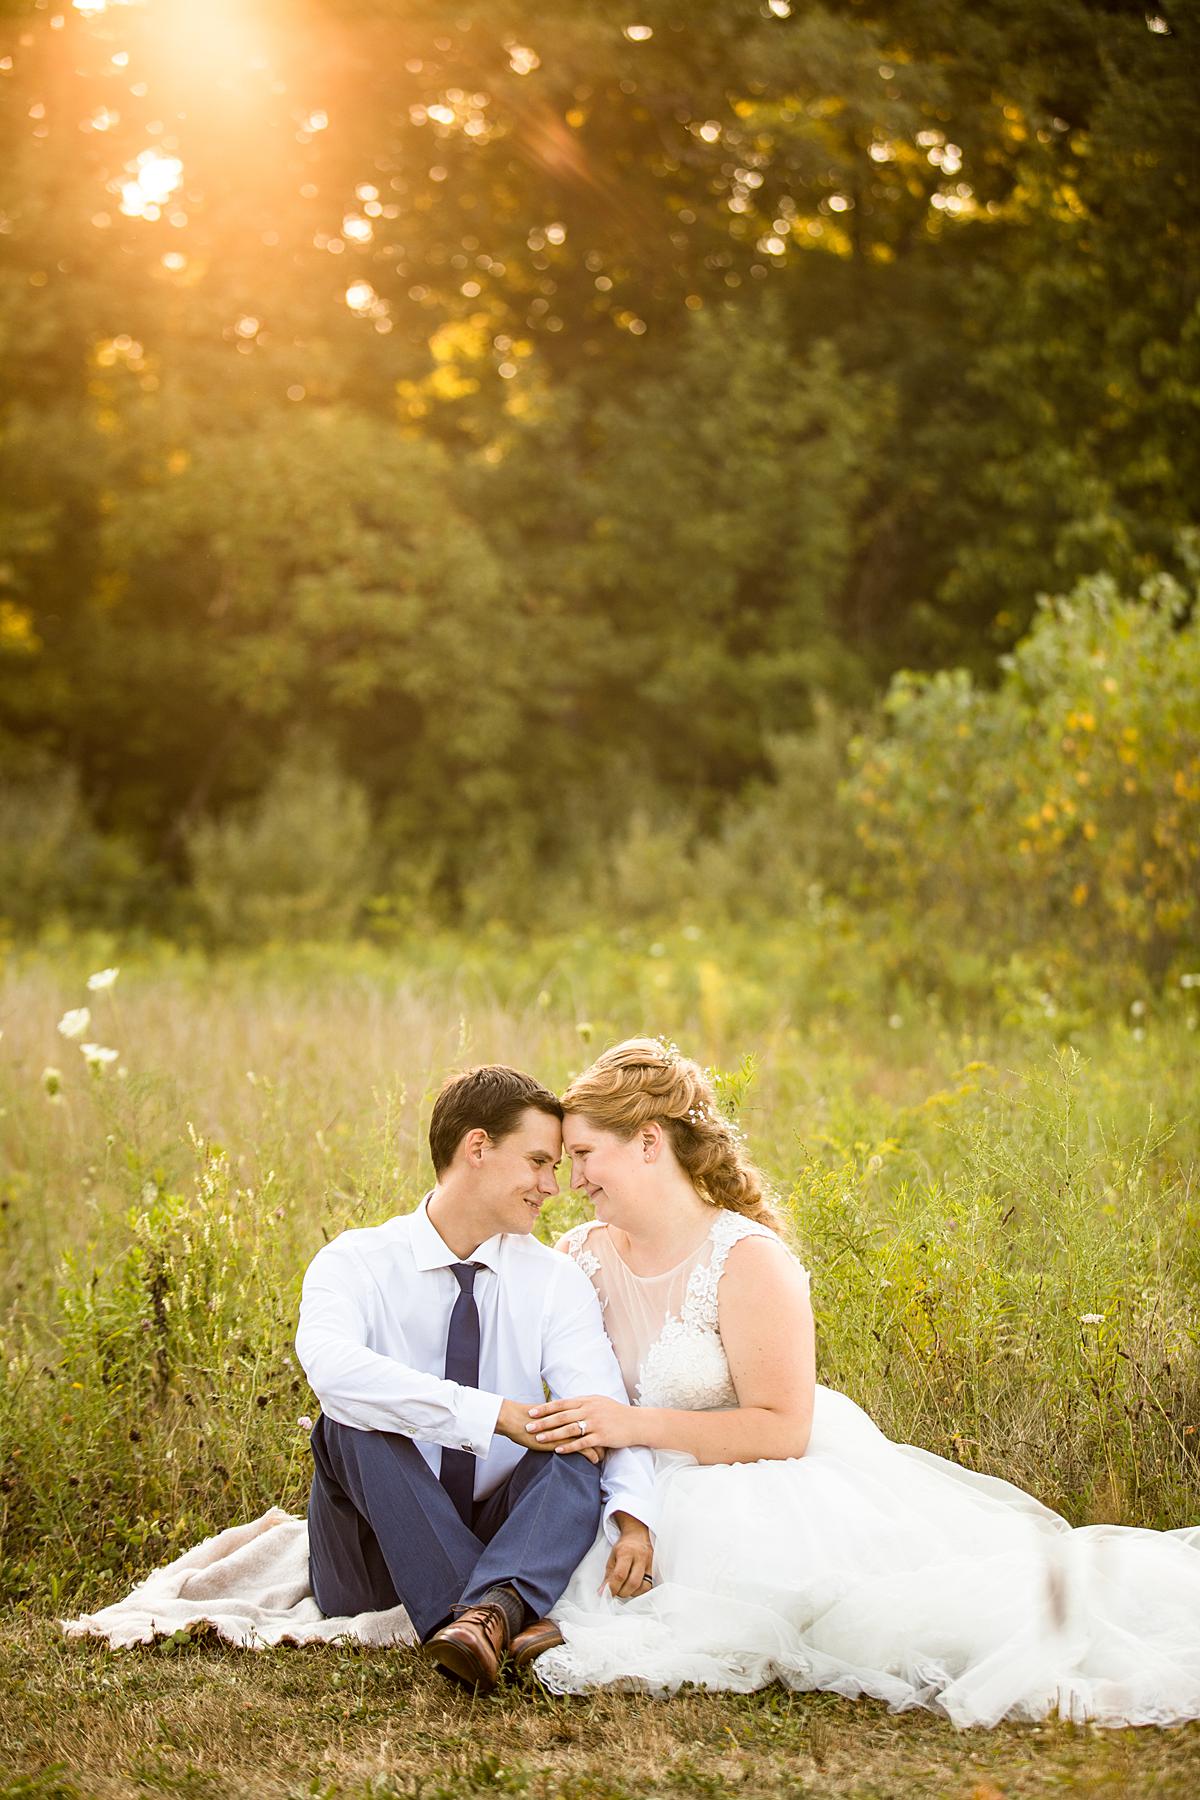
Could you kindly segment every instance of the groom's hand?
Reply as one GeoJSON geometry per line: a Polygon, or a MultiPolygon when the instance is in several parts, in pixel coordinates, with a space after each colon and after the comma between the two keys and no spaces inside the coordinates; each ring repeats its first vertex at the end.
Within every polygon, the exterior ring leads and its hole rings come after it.
{"type": "Polygon", "coordinates": [[[613,1514],[619,1528],[619,1535],[609,1554],[605,1575],[605,1584],[614,1597],[631,1598],[649,1591],[651,1580],[653,1548],[649,1530],[641,1521],[622,1511],[613,1514]]]}
{"type": "Polygon", "coordinates": [[[515,1443],[525,1450],[541,1450],[551,1448],[541,1444],[531,1432],[530,1407],[526,1404],[505,1399],[501,1405],[495,1428],[495,1434],[515,1443]]]}
{"type": "MultiPolygon", "coordinates": [[[[504,1437],[524,1450],[533,1450],[549,1452],[554,1448],[553,1444],[540,1442],[532,1433],[530,1427],[539,1422],[531,1417],[532,1409],[525,1403],[506,1400],[502,1401],[495,1428],[494,1435],[504,1437]]],[[[602,1451],[586,1447],[582,1453],[594,1464],[601,1461],[602,1451]]]]}

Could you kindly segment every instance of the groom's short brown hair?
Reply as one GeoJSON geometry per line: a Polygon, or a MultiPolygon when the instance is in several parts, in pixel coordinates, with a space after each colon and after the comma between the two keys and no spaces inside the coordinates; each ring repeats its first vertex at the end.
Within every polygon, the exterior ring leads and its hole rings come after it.
{"type": "Polygon", "coordinates": [[[429,1126],[429,1144],[435,1173],[439,1176],[447,1169],[463,1136],[471,1130],[482,1127],[495,1142],[513,1130],[524,1112],[532,1107],[562,1121],[564,1110],[554,1094],[531,1077],[506,1065],[482,1065],[453,1076],[444,1084],[435,1101],[429,1126]]]}

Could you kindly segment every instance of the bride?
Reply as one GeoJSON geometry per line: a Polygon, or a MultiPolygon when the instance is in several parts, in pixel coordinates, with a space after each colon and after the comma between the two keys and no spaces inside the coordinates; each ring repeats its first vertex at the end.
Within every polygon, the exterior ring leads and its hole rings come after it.
{"type": "Polygon", "coordinates": [[[597,1217],[560,1241],[597,1287],[631,1404],[596,1395],[556,1400],[535,1409],[534,1431],[559,1454],[648,1444],[655,1452],[659,1507],[653,1578],[629,1599],[603,1588],[607,1543],[599,1538],[552,1613],[564,1640],[538,1657],[535,1671],[549,1689],[570,1694],[608,1685],[666,1694],[687,1683],[746,1692],[777,1679],[793,1689],[876,1696],[894,1709],[925,1706],[966,1727],[1059,1714],[1111,1726],[1175,1723],[1200,1716],[1200,1529],[1169,1533],[1110,1526],[1072,1527],[1019,1488],[885,1438],[853,1401],[816,1383],[809,1278],[779,1235],[756,1172],[717,1107],[711,1084],[696,1064],[657,1040],[633,1039],[608,1050],[565,1094],[564,1142],[597,1217]]]}

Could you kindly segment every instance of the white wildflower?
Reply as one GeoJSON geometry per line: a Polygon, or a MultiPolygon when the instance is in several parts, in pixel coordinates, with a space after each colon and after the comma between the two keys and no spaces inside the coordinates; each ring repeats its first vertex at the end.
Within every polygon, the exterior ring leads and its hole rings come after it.
{"type": "Polygon", "coordinates": [[[86,984],[89,991],[96,992],[106,991],[112,988],[119,974],[119,967],[109,967],[96,972],[89,976],[86,984]]]}
{"type": "Polygon", "coordinates": [[[1083,1324],[1099,1324],[1105,1322],[1105,1315],[1101,1313],[1086,1313],[1079,1316],[1079,1322],[1083,1324]]]}
{"type": "Polygon", "coordinates": [[[314,1427],[314,1421],[307,1415],[300,1415],[297,1420],[298,1427],[308,1433],[312,1431],[314,1427]]]}
{"type": "Polygon", "coordinates": [[[82,1043],[79,1048],[92,1072],[99,1072],[106,1066],[116,1061],[119,1055],[119,1050],[94,1043],[82,1043]]]}
{"type": "Polygon", "coordinates": [[[86,1007],[67,1010],[58,1022],[57,1031],[67,1039],[78,1039],[87,1031],[91,1022],[90,1010],[86,1007]]]}
{"type": "Polygon", "coordinates": [[[62,1078],[60,1070],[52,1066],[48,1066],[42,1070],[41,1081],[46,1097],[53,1101],[61,1101],[62,1078]]]}

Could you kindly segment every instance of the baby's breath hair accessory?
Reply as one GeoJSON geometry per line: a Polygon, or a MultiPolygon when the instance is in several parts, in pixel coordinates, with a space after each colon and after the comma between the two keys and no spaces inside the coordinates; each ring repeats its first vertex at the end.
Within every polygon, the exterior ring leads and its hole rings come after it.
{"type": "Polygon", "coordinates": [[[677,1044],[673,1041],[669,1041],[659,1035],[652,1040],[664,1059],[669,1063],[680,1060],[680,1052],[677,1044]]]}
{"type": "Polygon", "coordinates": [[[694,1127],[709,1125],[724,1133],[732,1140],[741,1146],[745,1146],[746,1140],[745,1133],[737,1122],[727,1117],[717,1108],[707,1105],[697,1105],[689,1108],[681,1118],[694,1127]]]}

